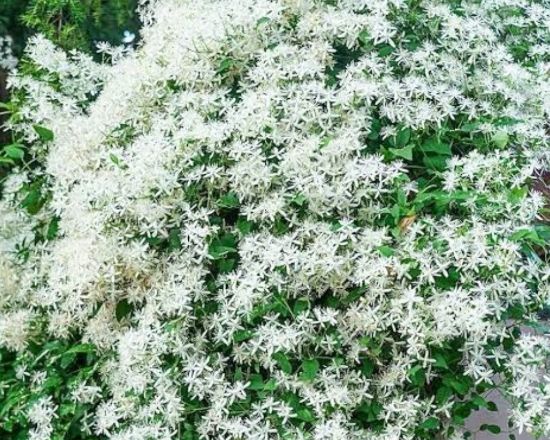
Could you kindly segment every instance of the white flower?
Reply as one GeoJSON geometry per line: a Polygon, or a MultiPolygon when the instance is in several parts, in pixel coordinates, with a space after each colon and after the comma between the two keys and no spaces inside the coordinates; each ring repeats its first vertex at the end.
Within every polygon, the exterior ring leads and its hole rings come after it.
{"type": "Polygon", "coordinates": [[[30,422],[36,426],[30,430],[30,438],[34,440],[49,440],[53,431],[52,423],[57,416],[56,412],[58,407],[53,402],[51,396],[42,397],[33,404],[28,413],[28,417],[30,422]]]}
{"type": "MultiPolygon", "coordinates": [[[[22,104],[6,126],[25,141],[34,166],[15,170],[5,184],[0,207],[0,346],[30,357],[29,342],[78,339],[94,344],[100,359],[92,379],[76,381],[71,399],[95,405],[85,416],[84,430],[116,440],[172,439],[190,424],[204,440],[281,439],[412,440],[426,418],[448,416],[454,400],[441,404],[427,387],[415,390],[410,369],[421,367],[430,386],[442,379],[437,353],[456,346],[456,369],[474,384],[493,380],[493,360],[507,371],[497,383],[515,407],[513,418],[519,427],[542,433],[549,430],[550,386],[543,364],[548,353],[547,338],[520,337],[511,350],[504,350],[516,312],[536,310],[550,296],[548,263],[530,250],[545,234],[534,228],[546,203],[542,194],[531,190],[533,177],[549,171],[547,30],[548,6],[514,3],[512,18],[503,19],[499,2],[464,1],[461,8],[428,0],[414,8],[400,0],[340,0],[336,2],[305,0],[158,0],[141,2],[140,45],[134,49],[135,35],[125,32],[122,47],[98,46],[109,62],[100,64],[77,52],[65,54],[40,35],[32,38],[26,53],[34,74],[14,73],[9,83],[22,104]],[[378,432],[355,423],[356,414],[367,399],[383,426],[378,432]],[[509,39],[509,25],[521,26],[521,34],[509,39]],[[303,430],[295,420],[316,418],[303,430]]],[[[28,372],[17,371],[19,384],[38,393],[48,374],[24,358],[28,372]]],[[[45,399],[28,418],[55,421],[54,403],[45,399]]],[[[44,440],[54,425],[49,422],[31,429],[29,437],[44,440]]]]}
{"type": "Polygon", "coordinates": [[[122,38],[123,43],[127,44],[131,44],[135,39],[136,38],[135,34],[127,30],[125,30],[123,34],[123,40],[122,38]]]}

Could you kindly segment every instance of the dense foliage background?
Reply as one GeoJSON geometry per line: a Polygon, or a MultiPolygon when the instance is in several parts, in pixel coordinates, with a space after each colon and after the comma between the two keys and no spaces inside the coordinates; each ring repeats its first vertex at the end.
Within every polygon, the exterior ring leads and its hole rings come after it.
{"type": "Polygon", "coordinates": [[[0,35],[10,35],[14,41],[13,47],[16,55],[20,56],[28,37],[37,32],[41,33],[64,49],[78,49],[93,52],[96,41],[109,41],[116,44],[121,44],[123,30],[137,32],[138,26],[138,21],[136,12],[137,0],[3,0],[0,5],[0,35]]]}

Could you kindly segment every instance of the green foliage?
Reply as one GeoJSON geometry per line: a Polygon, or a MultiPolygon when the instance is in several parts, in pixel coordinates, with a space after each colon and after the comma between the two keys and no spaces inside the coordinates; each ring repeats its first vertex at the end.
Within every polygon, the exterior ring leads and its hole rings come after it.
{"type": "Polygon", "coordinates": [[[24,14],[29,0],[2,0],[0,3],[0,35],[11,35],[14,39],[14,46],[13,48],[16,53],[21,53],[24,46],[24,42],[31,32],[22,22],[20,18],[24,14]]]}
{"type": "Polygon", "coordinates": [[[41,33],[58,45],[66,49],[76,49],[91,51],[95,42],[100,41],[109,41],[120,45],[123,30],[137,31],[138,23],[135,11],[137,4],[137,0],[3,0],[0,5],[0,35],[9,34],[15,39],[14,48],[16,53],[20,54],[25,44],[26,39],[32,34],[37,32],[41,33]]]}
{"type": "Polygon", "coordinates": [[[91,438],[84,431],[85,424],[82,417],[95,406],[93,402],[82,403],[72,399],[73,392],[80,383],[96,384],[101,363],[93,346],[72,341],[50,341],[42,344],[32,344],[24,354],[15,354],[4,349],[0,350],[0,437],[4,440],[21,440],[29,438],[29,431],[32,427],[27,416],[28,412],[37,401],[44,397],[51,397],[54,404],[58,406],[58,418],[51,438],[57,440],[74,440],[91,438]]]}

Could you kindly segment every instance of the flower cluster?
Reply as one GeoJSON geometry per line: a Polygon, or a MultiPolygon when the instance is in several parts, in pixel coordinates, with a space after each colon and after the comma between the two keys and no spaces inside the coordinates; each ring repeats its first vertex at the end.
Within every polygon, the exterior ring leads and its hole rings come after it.
{"type": "Polygon", "coordinates": [[[521,329],[550,298],[550,271],[544,251],[549,230],[539,222],[545,201],[531,183],[549,169],[550,65],[550,8],[543,2],[520,0],[477,1],[333,0],[159,0],[142,5],[142,41],[135,51],[104,49],[114,54],[111,64],[97,64],[81,53],[64,54],[39,35],[28,48],[26,66],[9,80],[19,109],[8,125],[30,146],[22,165],[5,181],[0,210],[0,346],[16,351],[17,383],[41,389],[45,396],[28,410],[33,439],[47,439],[76,428],[63,418],[73,410],[83,438],[137,439],[225,439],[396,440],[462,438],[464,421],[473,410],[493,405],[483,394],[498,387],[514,402],[513,423],[536,433],[550,433],[550,388],[541,363],[548,354],[547,338],[521,336],[521,329]],[[59,371],[72,371],[70,405],[52,391],[51,382],[60,378],[47,369],[59,362],[59,371]],[[49,358],[37,386],[20,372],[41,364],[49,358]]]}

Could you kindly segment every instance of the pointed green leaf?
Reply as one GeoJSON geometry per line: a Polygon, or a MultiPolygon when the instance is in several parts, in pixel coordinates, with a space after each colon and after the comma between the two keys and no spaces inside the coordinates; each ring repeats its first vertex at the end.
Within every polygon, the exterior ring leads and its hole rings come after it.
{"type": "Polygon", "coordinates": [[[291,374],[292,372],[292,366],[287,356],[282,352],[278,352],[273,354],[273,358],[276,362],[278,366],[283,372],[287,374],[291,374]]]}
{"type": "Polygon", "coordinates": [[[302,372],[301,376],[302,380],[309,381],[313,381],[318,373],[320,367],[319,362],[315,359],[307,359],[302,362],[302,372]]]}
{"type": "Polygon", "coordinates": [[[34,125],[33,127],[35,131],[38,135],[41,140],[45,142],[53,141],[54,137],[54,133],[49,129],[40,125],[34,125]]]}
{"type": "Polygon", "coordinates": [[[4,151],[7,157],[18,160],[23,159],[24,155],[23,145],[19,144],[12,144],[4,147],[4,151]]]}
{"type": "Polygon", "coordinates": [[[391,154],[395,157],[400,157],[410,161],[413,159],[413,145],[407,145],[406,147],[400,148],[390,148],[389,150],[391,154]]]}

